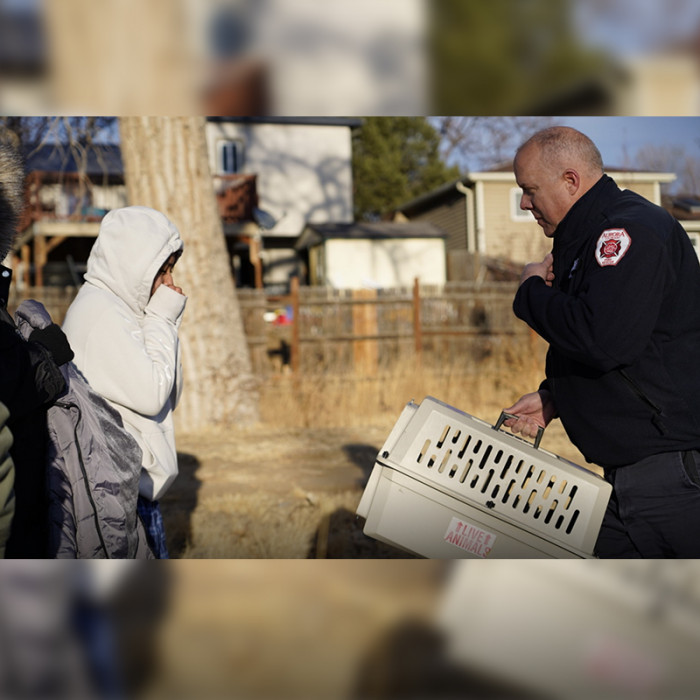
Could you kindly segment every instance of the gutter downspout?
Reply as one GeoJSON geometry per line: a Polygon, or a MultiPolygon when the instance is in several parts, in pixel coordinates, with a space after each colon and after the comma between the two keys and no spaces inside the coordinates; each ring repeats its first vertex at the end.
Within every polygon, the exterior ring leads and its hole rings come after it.
{"type": "Polygon", "coordinates": [[[474,208],[473,191],[467,187],[459,180],[455,185],[458,192],[465,195],[465,209],[466,225],[467,251],[471,253],[476,252],[476,247],[474,223],[474,208]]]}
{"type": "Polygon", "coordinates": [[[460,180],[455,184],[456,190],[465,196],[465,211],[466,223],[467,245],[467,252],[471,254],[473,262],[472,278],[476,280],[479,274],[480,267],[479,252],[477,248],[477,234],[475,224],[475,214],[474,193],[472,189],[465,186],[460,180]]]}

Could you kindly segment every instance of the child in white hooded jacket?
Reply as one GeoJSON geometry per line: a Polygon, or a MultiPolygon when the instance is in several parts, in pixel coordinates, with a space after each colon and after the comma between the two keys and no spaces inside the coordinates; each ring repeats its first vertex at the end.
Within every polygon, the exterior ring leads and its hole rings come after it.
{"type": "Polygon", "coordinates": [[[184,248],[177,227],[160,212],[140,205],[111,210],[102,221],[99,233],[88,259],[85,281],[65,317],[63,329],[75,354],[74,362],[92,387],[115,407],[122,416],[125,427],[136,439],[143,451],[140,480],[139,510],[149,535],[149,543],[158,558],[168,558],[165,537],[158,501],[173,482],[178,471],[172,414],[182,391],[182,373],[178,333],[187,298],[173,282],[172,269],[184,248]]]}

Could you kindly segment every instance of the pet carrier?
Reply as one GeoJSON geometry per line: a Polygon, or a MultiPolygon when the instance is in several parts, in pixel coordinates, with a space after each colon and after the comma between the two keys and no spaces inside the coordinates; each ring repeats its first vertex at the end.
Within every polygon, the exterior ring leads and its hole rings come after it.
{"type": "Polygon", "coordinates": [[[540,433],[534,444],[500,428],[507,416],[504,412],[494,426],[427,396],[420,404],[408,403],[380,451],[356,512],[365,521],[364,534],[421,556],[433,558],[591,558],[612,486],[598,475],[539,447],[540,433]]]}

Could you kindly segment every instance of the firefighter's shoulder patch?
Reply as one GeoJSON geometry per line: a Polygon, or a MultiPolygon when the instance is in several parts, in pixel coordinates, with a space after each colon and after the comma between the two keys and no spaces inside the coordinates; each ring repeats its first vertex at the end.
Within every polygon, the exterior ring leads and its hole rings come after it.
{"type": "Polygon", "coordinates": [[[624,228],[616,228],[614,229],[607,229],[601,233],[595,247],[595,257],[598,264],[602,267],[613,266],[617,265],[624,256],[631,245],[631,237],[624,228]]]}

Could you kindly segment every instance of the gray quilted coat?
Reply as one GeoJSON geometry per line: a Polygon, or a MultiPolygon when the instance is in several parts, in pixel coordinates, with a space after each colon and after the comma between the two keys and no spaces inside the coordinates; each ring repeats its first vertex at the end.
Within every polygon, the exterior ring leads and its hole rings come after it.
{"type": "MultiPolygon", "coordinates": [[[[47,480],[49,491],[49,556],[59,558],[154,558],[147,545],[145,532],[136,510],[142,450],[124,427],[119,413],[92,389],[73,363],[69,362],[61,366],[68,388],[48,410],[49,451],[47,480]]],[[[15,313],[15,321],[25,340],[34,329],[46,327],[52,323],[51,317],[41,303],[32,300],[22,302],[15,313]]]]}

